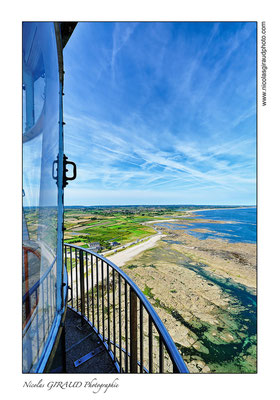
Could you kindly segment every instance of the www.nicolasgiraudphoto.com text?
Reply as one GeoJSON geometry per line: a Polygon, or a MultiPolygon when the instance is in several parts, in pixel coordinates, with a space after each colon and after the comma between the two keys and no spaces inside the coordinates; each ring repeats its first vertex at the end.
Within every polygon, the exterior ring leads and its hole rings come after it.
{"type": "Polygon", "coordinates": [[[262,105],[266,107],[267,97],[267,60],[266,53],[267,55],[266,40],[266,23],[264,20],[261,24],[261,78],[262,98],[262,105]]]}

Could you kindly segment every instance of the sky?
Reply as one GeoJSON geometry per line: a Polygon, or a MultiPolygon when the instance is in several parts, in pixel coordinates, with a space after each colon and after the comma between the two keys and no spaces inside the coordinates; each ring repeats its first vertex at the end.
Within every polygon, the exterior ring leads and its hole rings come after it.
{"type": "Polygon", "coordinates": [[[65,205],[209,204],[226,205],[256,205],[256,24],[235,22],[208,23],[204,22],[141,22],[137,23],[83,22],[78,24],[64,50],[65,85],[64,90],[64,120],[65,154],[77,164],[77,179],[69,184],[65,190],[65,205]]]}

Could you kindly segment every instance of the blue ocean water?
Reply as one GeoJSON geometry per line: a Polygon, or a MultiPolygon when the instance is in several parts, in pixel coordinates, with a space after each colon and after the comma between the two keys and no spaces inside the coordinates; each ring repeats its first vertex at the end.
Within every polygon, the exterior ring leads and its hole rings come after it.
{"type": "Polygon", "coordinates": [[[224,239],[230,242],[237,242],[256,243],[257,235],[257,216],[256,207],[248,207],[250,208],[230,209],[218,209],[201,211],[192,213],[195,219],[206,219],[214,221],[223,221],[224,223],[218,223],[196,222],[187,224],[181,223],[163,223],[158,225],[167,227],[171,229],[181,229],[192,235],[197,237],[202,240],[210,238],[215,239],[219,238],[224,239]],[[210,232],[197,232],[192,229],[206,229],[210,232]]]}

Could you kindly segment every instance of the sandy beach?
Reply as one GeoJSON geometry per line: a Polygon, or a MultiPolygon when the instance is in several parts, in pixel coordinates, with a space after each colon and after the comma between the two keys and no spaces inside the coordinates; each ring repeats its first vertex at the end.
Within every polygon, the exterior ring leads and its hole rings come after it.
{"type": "MultiPolygon", "coordinates": [[[[177,227],[176,221],[185,226],[194,222],[186,217],[199,210],[189,210],[182,216],[145,222],[154,228],[157,233],[138,242],[127,243],[128,247],[113,253],[103,255],[122,269],[144,293],[165,325],[192,373],[233,373],[256,372],[256,243],[232,243],[222,239],[217,234],[215,238],[202,240],[177,227]],[[157,223],[176,222],[170,226],[158,227],[157,223]]],[[[201,232],[210,231],[197,226],[196,231],[201,232]]],[[[99,261],[99,284],[101,281],[101,265],[99,261]]],[[[107,278],[106,267],[103,278],[107,278]]],[[[93,287],[90,280],[88,290],[93,287]]],[[[93,277],[93,284],[96,285],[96,278],[93,277]]],[[[74,287],[75,285],[75,268],[74,270],[74,287]]],[[[211,222],[206,219],[199,221],[211,222]]]]}
{"type": "Polygon", "coordinates": [[[221,210],[225,210],[238,209],[236,208],[241,209],[245,209],[249,207],[240,207],[228,208],[224,207],[226,208],[220,207],[222,208],[212,208],[198,209],[190,210],[186,211],[186,214],[191,213],[205,211],[210,211],[221,210]]]}
{"type": "Polygon", "coordinates": [[[165,228],[164,235],[158,235],[140,246],[125,250],[109,258],[118,265],[131,277],[141,290],[149,294],[149,300],[154,307],[167,328],[177,346],[180,350],[191,372],[197,373],[226,372],[256,372],[256,245],[249,243],[232,243],[219,239],[211,239],[201,240],[182,231],[165,228]]]}
{"type": "MultiPolygon", "coordinates": [[[[134,241],[118,248],[116,253],[111,252],[103,255],[122,269],[144,293],[165,325],[188,366],[191,373],[227,373],[256,372],[256,243],[232,243],[222,239],[216,233],[215,238],[202,240],[181,229],[176,228],[178,224],[189,225],[197,219],[188,219],[197,212],[216,209],[208,208],[204,209],[189,210],[180,215],[169,218],[147,221],[142,224],[155,228],[155,234],[142,239],[138,242],[134,241]],[[168,225],[159,227],[160,223],[168,225]]],[[[211,231],[211,223],[235,223],[230,221],[214,221],[204,218],[196,221],[210,224],[208,230],[197,225],[193,231],[204,233],[211,231]]],[[[101,263],[98,263],[99,273],[99,282],[101,282],[101,263]]],[[[106,281],[107,273],[105,268],[104,278],[106,281]]],[[[88,289],[91,289],[91,278],[88,289]]]]}
{"type": "Polygon", "coordinates": [[[157,234],[146,241],[135,245],[110,256],[107,256],[107,258],[118,266],[121,267],[126,263],[144,251],[149,249],[155,246],[155,245],[161,238],[165,236],[166,235],[161,234],[157,234]]]}

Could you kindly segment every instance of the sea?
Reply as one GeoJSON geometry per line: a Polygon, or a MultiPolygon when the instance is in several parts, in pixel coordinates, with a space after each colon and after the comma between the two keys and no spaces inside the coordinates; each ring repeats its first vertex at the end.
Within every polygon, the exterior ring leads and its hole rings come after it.
{"type": "Polygon", "coordinates": [[[193,217],[187,217],[199,220],[209,220],[212,222],[190,222],[189,220],[187,225],[184,221],[173,223],[159,223],[158,226],[166,227],[170,229],[183,230],[187,233],[196,237],[202,240],[209,239],[215,239],[219,238],[231,242],[256,243],[257,239],[257,211],[256,207],[250,207],[246,208],[214,209],[193,212],[193,217]],[[201,229],[206,230],[203,232],[199,232],[195,229],[201,229]]]}

